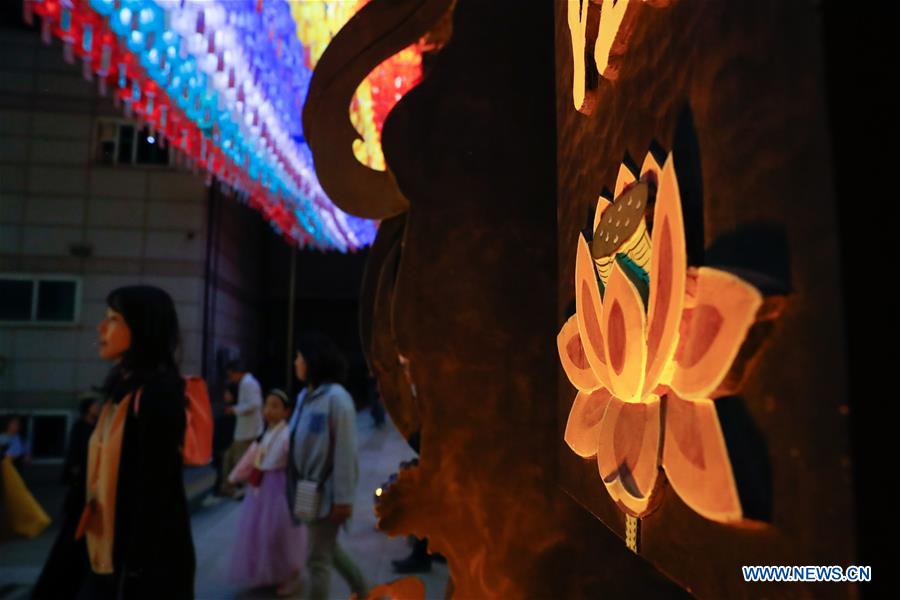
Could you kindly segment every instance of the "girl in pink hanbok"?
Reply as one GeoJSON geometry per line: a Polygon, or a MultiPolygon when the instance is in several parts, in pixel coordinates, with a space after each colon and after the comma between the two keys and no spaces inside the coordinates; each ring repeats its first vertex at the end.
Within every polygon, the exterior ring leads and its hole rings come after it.
{"type": "Polygon", "coordinates": [[[299,575],[306,560],[306,528],[295,526],[291,518],[285,491],[286,487],[285,474],[288,459],[289,439],[287,423],[292,407],[289,398],[282,390],[274,389],[266,396],[263,411],[267,427],[262,437],[249,448],[229,477],[231,483],[246,482],[249,486],[242,502],[237,535],[230,564],[229,578],[232,583],[248,587],[278,585],[278,595],[292,595],[300,585],[299,575]]]}

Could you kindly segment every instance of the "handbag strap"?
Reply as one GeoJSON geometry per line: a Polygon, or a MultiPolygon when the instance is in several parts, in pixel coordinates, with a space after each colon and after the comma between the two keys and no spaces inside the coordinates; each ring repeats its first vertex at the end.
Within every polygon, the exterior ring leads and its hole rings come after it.
{"type": "MultiPolygon", "coordinates": [[[[319,483],[320,486],[329,478],[333,470],[334,458],[335,432],[333,424],[332,409],[333,401],[329,396],[328,401],[328,414],[329,444],[328,453],[326,459],[326,467],[322,474],[319,483]]],[[[299,430],[303,410],[311,399],[313,393],[308,393],[297,408],[299,412],[295,425],[289,435],[289,454],[290,460],[288,461],[298,478],[300,477],[292,458],[297,428],[299,430]]]]}

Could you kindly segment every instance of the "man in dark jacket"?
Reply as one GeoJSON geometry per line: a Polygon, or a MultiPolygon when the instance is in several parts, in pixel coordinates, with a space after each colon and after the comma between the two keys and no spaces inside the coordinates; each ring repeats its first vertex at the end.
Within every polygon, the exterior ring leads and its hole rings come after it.
{"type": "Polygon", "coordinates": [[[62,483],[68,487],[64,501],[61,519],[61,530],[50,552],[48,563],[59,567],[45,575],[43,572],[32,592],[32,598],[60,598],[71,594],[81,583],[85,572],[90,569],[84,539],[74,540],[77,525],[85,503],[88,445],[102,405],[102,394],[93,390],[81,396],[79,405],[80,417],[71,429],[68,449],[61,477],[62,483]]]}
{"type": "Polygon", "coordinates": [[[83,494],[89,440],[99,415],[103,399],[100,393],[92,390],[83,394],[79,398],[79,418],[71,428],[69,438],[69,443],[62,474],[62,484],[71,487],[80,485],[83,494]]]}

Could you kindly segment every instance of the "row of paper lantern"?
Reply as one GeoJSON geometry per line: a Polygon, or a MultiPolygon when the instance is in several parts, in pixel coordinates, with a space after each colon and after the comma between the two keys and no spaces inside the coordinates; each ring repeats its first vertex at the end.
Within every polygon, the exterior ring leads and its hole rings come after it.
{"type": "MultiPolygon", "coordinates": [[[[362,139],[354,148],[354,154],[359,161],[374,169],[385,170],[385,162],[381,146],[381,132],[384,121],[399,99],[420,81],[422,74],[422,53],[417,43],[391,57],[373,70],[357,90],[350,111],[350,119],[362,139]]],[[[315,2],[290,2],[290,9],[296,25],[296,34],[305,49],[306,66],[312,71],[330,41],[344,25],[368,0],[324,0],[315,2]]]]}
{"type": "Polygon", "coordinates": [[[310,75],[303,62],[303,50],[294,37],[290,11],[284,0],[265,2],[265,10],[253,0],[229,0],[227,5],[205,0],[26,0],[26,15],[31,11],[41,16],[44,38],[54,35],[62,40],[67,58],[81,57],[86,76],[97,76],[102,85],[113,81],[116,96],[125,104],[127,112],[140,118],[199,166],[246,195],[249,203],[262,212],[278,232],[296,243],[345,251],[364,246],[374,237],[375,223],[349,217],[332,204],[318,184],[310,157],[303,144],[299,118],[310,75]]]}

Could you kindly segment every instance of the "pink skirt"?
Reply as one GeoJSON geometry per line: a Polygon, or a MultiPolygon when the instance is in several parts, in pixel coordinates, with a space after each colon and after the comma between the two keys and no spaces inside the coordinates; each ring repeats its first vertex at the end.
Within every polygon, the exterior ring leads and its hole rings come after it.
{"type": "Polygon", "coordinates": [[[279,585],[287,581],[304,568],[307,552],[306,531],[304,526],[295,526],[290,517],[286,491],[286,475],[284,469],[265,471],[259,488],[246,485],[238,525],[238,530],[232,553],[228,578],[232,584],[248,587],[279,585]]]}

